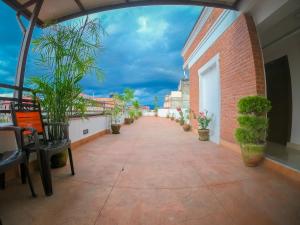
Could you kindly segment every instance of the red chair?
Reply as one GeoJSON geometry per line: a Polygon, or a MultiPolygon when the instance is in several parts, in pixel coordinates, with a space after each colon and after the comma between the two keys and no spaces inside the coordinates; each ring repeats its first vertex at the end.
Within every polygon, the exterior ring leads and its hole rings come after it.
{"type": "Polygon", "coordinates": [[[34,129],[34,132],[27,130],[23,132],[24,139],[27,138],[27,144],[23,144],[23,148],[29,153],[36,152],[39,160],[41,175],[42,180],[45,194],[48,196],[52,195],[53,191],[52,188],[52,184],[50,164],[51,157],[56,154],[67,150],[68,152],[71,169],[71,174],[74,175],[75,174],[74,170],[71,147],[71,142],[69,138],[68,124],[64,123],[44,123],[41,112],[40,105],[35,102],[31,103],[12,103],[11,105],[12,117],[14,125],[22,128],[26,128],[30,127],[34,129]],[[58,138],[54,138],[50,135],[56,132],[58,138]]]}

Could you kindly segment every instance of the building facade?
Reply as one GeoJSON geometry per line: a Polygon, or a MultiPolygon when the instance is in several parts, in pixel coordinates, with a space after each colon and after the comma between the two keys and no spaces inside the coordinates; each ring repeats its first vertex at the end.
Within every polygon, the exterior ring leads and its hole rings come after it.
{"type": "MultiPolygon", "coordinates": [[[[237,147],[234,136],[234,132],[237,126],[237,103],[241,97],[252,95],[265,95],[271,100],[273,107],[268,116],[270,123],[268,141],[293,147],[299,149],[300,143],[300,121],[299,117],[300,111],[299,92],[300,82],[299,76],[300,42],[299,30],[300,18],[300,1],[290,0],[276,2],[267,0],[264,3],[264,11],[261,11],[261,1],[242,1],[239,11],[215,8],[204,8],[190,35],[182,51],[184,62],[183,68],[189,74],[190,84],[190,108],[196,115],[201,111],[207,111],[213,118],[211,125],[211,141],[235,148],[237,147]]],[[[193,127],[197,129],[197,121],[191,117],[193,127]]]]}
{"type": "Polygon", "coordinates": [[[183,108],[188,109],[189,107],[189,79],[185,78],[184,78],[180,80],[177,91],[171,91],[171,93],[170,94],[165,96],[164,103],[164,108],[166,109],[170,109],[183,108]]]}

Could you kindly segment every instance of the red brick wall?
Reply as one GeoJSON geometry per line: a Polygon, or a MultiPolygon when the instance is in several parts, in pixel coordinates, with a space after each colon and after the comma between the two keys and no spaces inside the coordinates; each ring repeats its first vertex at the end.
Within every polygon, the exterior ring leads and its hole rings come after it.
{"type": "MultiPolygon", "coordinates": [[[[199,109],[199,89],[198,70],[210,60],[214,55],[219,54],[220,58],[221,88],[221,139],[230,142],[235,142],[234,137],[234,131],[237,126],[236,117],[237,119],[237,110],[236,106],[239,99],[243,96],[260,94],[262,95],[265,93],[264,72],[261,49],[259,43],[254,22],[250,16],[246,15],[240,15],[239,17],[218,39],[196,63],[190,68],[190,106],[192,111],[198,113],[199,109]]],[[[194,128],[197,128],[197,121],[192,119],[192,124],[194,128]]],[[[183,58],[187,58],[192,51],[186,51],[189,53],[183,58]]],[[[199,42],[202,38],[198,39],[194,42],[199,42]]],[[[217,9],[213,11],[219,12],[221,10],[217,9]]],[[[200,31],[199,36],[204,35],[200,31]]]]}

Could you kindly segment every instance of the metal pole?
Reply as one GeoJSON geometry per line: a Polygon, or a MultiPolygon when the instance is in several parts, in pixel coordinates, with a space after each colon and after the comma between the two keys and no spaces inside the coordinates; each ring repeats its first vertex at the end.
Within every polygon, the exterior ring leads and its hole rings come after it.
{"type": "Polygon", "coordinates": [[[14,94],[16,98],[17,97],[20,103],[22,100],[23,89],[24,81],[24,76],[26,65],[28,53],[32,36],[33,31],[37,21],[39,13],[43,3],[43,0],[36,0],[36,3],[33,11],[29,21],[29,24],[23,37],[21,48],[18,61],[17,72],[15,81],[15,85],[19,87],[19,91],[18,89],[14,94]]]}

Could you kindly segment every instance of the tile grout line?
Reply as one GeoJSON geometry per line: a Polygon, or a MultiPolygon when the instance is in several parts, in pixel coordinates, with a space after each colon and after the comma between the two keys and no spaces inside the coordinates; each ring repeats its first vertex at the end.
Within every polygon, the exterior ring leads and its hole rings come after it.
{"type": "Polygon", "coordinates": [[[93,225],[96,225],[97,222],[100,217],[101,217],[103,209],[104,209],[111,195],[111,194],[115,187],[117,183],[118,182],[121,175],[124,170],[125,167],[133,153],[132,153],[134,149],[134,146],[138,145],[137,144],[136,139],[133,145],[132,144],[132,148],[131,152],[125,161],[121,169],[117,178],[112,186],[110,191],[107,197],[104,202],[103,206],[100,208],[99,212],[96,217],[94,222],[93,225]]]}

